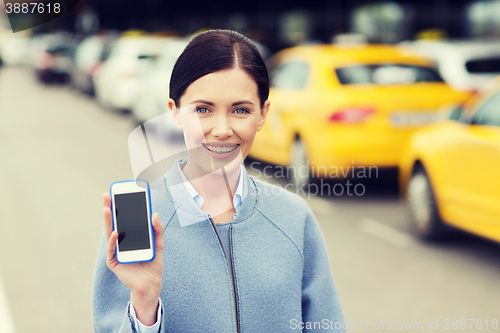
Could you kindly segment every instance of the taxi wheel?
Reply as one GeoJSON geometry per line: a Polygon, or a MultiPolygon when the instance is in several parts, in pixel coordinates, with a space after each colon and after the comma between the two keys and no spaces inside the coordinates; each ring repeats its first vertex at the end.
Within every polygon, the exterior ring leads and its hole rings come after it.
{"type": "Polygon", "coordinates": [[[426,173],[422,167],[418,167],[414,172],[409,183],[407,190],[407,205],[410,217],[410,228],[413,233],[420,238],[426,240],[435,240],[443,238],[448,235],[448,229],[443,223],[439,216],[439,213],[431,184],[426,173]]]}
{"type": "Polygon", "coordinates": [[[304,186],[312,182],[312,178],[310,173],[306,150],[304,145],[300,138],[297,138],[292,145],[291,150],[291,157],[290,166],[289,170],[290,180],[295,186],[299,187],[304,186]]]}

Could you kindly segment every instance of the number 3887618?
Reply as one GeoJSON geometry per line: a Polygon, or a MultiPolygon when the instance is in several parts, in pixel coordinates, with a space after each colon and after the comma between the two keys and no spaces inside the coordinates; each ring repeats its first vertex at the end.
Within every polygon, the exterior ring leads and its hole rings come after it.
{"type": "Polygon", "coordinates": [[[7,14],[15,13],[16,14],[22,13],[25,14],[34,14],[53,13],[57,14],[61,12],[61,4],[57,2],[53,3],[47,2],[45,3],[5,3],[6,11],[7,14]]]}

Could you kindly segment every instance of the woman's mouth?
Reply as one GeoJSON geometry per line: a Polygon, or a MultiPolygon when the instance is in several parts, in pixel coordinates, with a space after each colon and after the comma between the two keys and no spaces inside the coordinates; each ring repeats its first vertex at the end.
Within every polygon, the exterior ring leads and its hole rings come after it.
{"type": "Polygon", "coordinates": [[[226,145],[228,144],[220,145],[213,145],[202,143],[202,144],[205,148],[211,152],[218,153],[229,153],[235,150],[239,145],[240,144],[234,144],[226,145]]]}

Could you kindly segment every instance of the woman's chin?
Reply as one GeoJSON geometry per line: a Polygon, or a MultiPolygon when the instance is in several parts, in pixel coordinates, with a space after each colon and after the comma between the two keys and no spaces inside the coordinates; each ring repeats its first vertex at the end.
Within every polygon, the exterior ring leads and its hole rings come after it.
{"type": "Polygon", "coordinates": [[[212,170],[217,170],[224,169],[224,172],[229,173],[237,169],[243,162],[243,157],[239,149],[240,148],[238,148],[236,153],[232,154],[229,158],[219,159],[213,156],[209,157],[209,169],[212,170]]]}

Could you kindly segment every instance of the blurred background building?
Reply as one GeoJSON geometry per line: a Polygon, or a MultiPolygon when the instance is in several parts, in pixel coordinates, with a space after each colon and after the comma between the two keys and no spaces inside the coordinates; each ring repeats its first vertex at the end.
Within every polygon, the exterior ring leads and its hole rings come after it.
{"type": "Polygon", "coordinates": [[[185,33],[191,33],[204,28],[230,28],[241,32],[265,44],[273,51],[305,41],[318,41],[329,42],[335,34],[346,32],[357,32],[365,34],[371,42],[393,43],[413,38],[424,30],[433,29],[438,33],[419,35],[424,38],[448,38],[500,36],[500,1],[494,0],[475,1],[471,0],[434,0],[368,1],[326,0],[274,2],[260,0],[251,2],[198,1],[182,2],[178,1],[138,0],[119,1],[111,0],[87,0],[80,2],[72,11],[60,18],[35,28],[34,32],[43,32],[59,29],[88,34],[100,29],[111,30],[122,30],[136,29],[150,31],[173,31],[185,33]]]}

